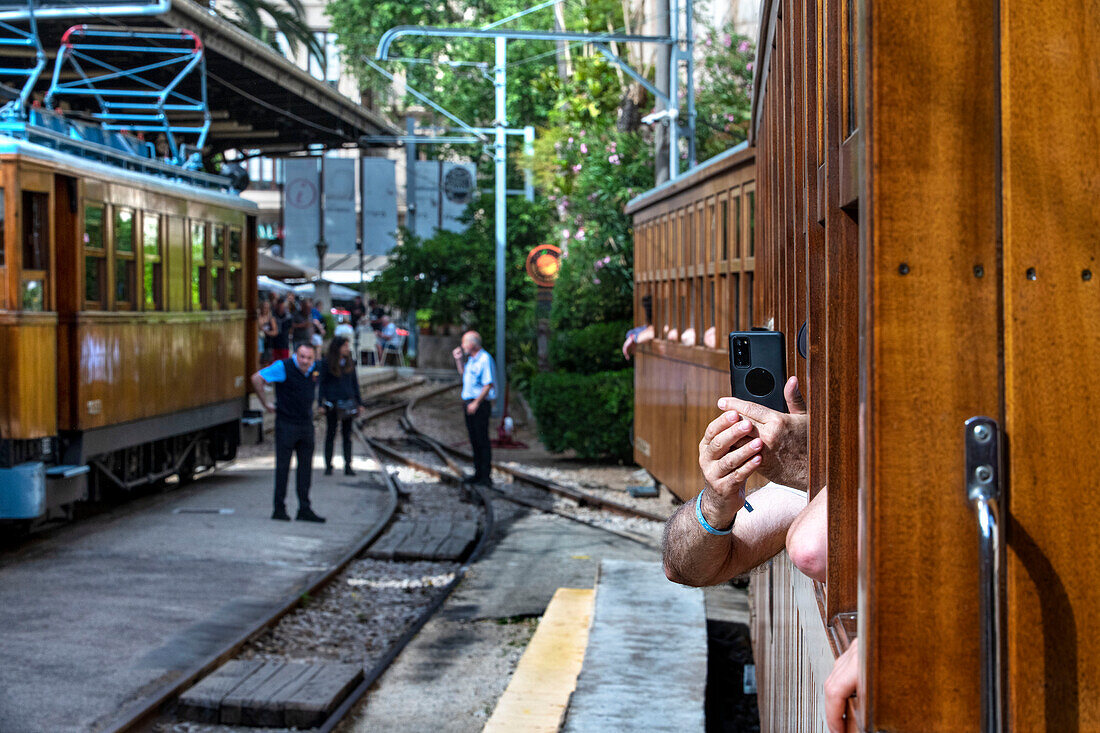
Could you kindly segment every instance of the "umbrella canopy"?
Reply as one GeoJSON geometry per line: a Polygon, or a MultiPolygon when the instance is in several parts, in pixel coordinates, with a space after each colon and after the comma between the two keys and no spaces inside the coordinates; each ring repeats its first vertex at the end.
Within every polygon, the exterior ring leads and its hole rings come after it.
{"type": "Polygon", "coordinates": [[[272,291],[278,293],[286,293],[293,292],[294,288],[279,281],[260,274],[257,278],[257,289],[261,291],[272,291]]]}
{"type": "Polygon", "coordinates": [[[309,268],[300,266],[285,259],[262,252],[258,252],[257,274],[271,277],[294,278],[309,278],[317,276],[317,271],[309,268]]]}
{"type": "MultiPolygon", "coordinates": [[[[331,283],[328,285],[330,298],[349,301],[362,294],[357,291],[341,285],[331,283]]],[[[295,292],[305,297],[313,297],[315,293],[315,287],[314,283],[307,283],[294,287],[295,292]]]]}

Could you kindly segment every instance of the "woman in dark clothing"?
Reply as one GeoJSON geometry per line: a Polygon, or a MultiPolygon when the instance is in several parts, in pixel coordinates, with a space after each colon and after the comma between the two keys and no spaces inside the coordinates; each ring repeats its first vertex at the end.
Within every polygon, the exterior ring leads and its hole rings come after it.
{"type": "Polygon", "coordinates": [[[333,458],[335,437],[338,422],[341,428],[345,475],[353,476],[351,453],[351,433],[352,421],[359,412],[362,403],[355,365],[348,340],[338,336],[332,340],[320,369],[319,402],[326,412],[326,432],[324,449],[325,475],[333,474],[333,458]]]}

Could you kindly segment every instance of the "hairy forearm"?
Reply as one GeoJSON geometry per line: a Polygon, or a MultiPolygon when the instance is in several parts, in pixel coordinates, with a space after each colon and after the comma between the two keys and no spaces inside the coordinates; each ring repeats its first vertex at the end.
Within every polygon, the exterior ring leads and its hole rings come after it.
{"type": "Polygon", "coordinates": [[[268,404],[265,387],[266,383],[259,373],[254,373],[251,378],[251,382],[254,391],[263,406],[267,408],[268,404]]]}
{"type": "Polygon", "coordinates": [[[716,585],[743,574],[765,562],[783,549],[787,532],[793,520],[806,505],[806,497],[785,487],[769,484],[752,495],[753,512],[738,510],[731,535],[718,536],[707,533],[696,520],[694,498],[682,505],[666,524],[664,548],[664,568],[669,579],[682,584],[696,586],[716,585]]]}

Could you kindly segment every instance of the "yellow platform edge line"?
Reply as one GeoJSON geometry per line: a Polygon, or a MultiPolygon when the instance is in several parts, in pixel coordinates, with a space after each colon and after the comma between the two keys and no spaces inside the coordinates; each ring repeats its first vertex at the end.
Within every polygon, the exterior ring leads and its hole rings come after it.
{"type": "Polygon", "coordinates": [[[595,589],[558,588],[555,592],[511,679],[484,728],[484,733],[541,733],[555,733],[559,730],[583,663],[594,605],[595,589]]]}

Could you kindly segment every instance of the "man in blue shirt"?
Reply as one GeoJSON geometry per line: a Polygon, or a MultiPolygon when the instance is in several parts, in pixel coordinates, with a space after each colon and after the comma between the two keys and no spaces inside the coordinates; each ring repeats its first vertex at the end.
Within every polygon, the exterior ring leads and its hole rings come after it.
{"type": "Polygon", "coordinates": [[[276,458],[273,520],[289,521],[285,503],[292,452],[297,458],[297,489],[298,507],[297,520],[322,523],[326,520],[312,511],[309,496],[314,446],[314,427],[313,423],[314,403],[319,375],[315,368],[313,348],[308,344],[299,344],[290,358],[277,361],[255,373],[251,378],[254,390],[266,410],[276,414],[275,435],[276,458]],[[275,384],[276,406],[268,404],[264,386],[275,384]]]}
{"type": "Polygon", "coordinates": [[[480,335],[473,330],[463,334],[461,345],[452,352],[458,372],[462,376],[463,384],[461,396],[464,403],[465,419],[473,454],[475,473],[465,478],[463,482],[491,486],[491,445],[488,432],[489,419],[492,408],[492,401],[496,396],[494,359],[483,349],[480,335]]]}

